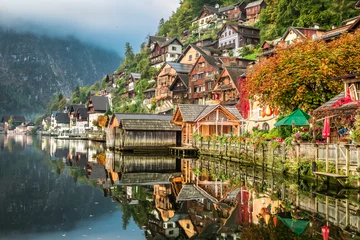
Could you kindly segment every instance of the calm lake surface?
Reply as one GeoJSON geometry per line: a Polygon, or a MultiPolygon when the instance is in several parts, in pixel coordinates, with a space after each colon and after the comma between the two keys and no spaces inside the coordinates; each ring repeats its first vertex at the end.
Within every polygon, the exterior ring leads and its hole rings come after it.
{"type": "Polygon", "coordinates": [[[334,187],[321,186],[312,181],[293,177],[284,177],[278,174],[231,162],[205,157],[198,159],[177,159],[168,155],[143,153],[137,154],[107,152],[102,144],[85,141],[69,141],[27,136],[12,136],[0,135],[0,239],[191,239],[241,239],[261,239],[261,236],[273,236],[268,239],[322,239],[321,228],[328,224],[332,239],[358,239],[357,233],[360,229],[360,196],[357,191],[343,191],[334,187]]]}

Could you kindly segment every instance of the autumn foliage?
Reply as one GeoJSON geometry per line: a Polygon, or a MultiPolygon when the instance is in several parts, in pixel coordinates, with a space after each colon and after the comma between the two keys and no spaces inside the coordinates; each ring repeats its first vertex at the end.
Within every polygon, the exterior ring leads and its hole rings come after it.
{"type": "Polygon", "coordinates": [[[108,120],[109,120],[108,116],[104,115],[99,115],[97,119],[93,121],[93,125],[95,126],[104,128],[107,127],[108,120]]]}
{"type": "Polygon", "coordinates": [[[309,111],[321,105],[337,94],[343,89],[341,81],[330,80],[334,77],[356,72],[360,72],[360,32],[359,30],[353,34],[345,34],[340,38],[328,43],[321,41],[303,41],[287,47],[276,50],[276,54],[266,59],[261,59],[259,63],[250,68],[247,75],[246,87],[252,99],[259,101],[260,105],[264,106],[269,105],[273,108],[280,108],[282,112],[290,112],[296,108],[300,108],[305,111],[309,111]]]}

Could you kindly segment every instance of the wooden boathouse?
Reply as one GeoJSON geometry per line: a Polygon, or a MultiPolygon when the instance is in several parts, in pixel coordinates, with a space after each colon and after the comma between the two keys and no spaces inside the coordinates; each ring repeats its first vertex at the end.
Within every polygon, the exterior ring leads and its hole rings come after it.
{"type": "Polygon", "coordinates": [[[181,146],[181,127],[177,126],[171,122],[172,116],[170,115],[144,114],[114,114],[110,121],[107,131],[107,137],[106,142],[107,148],[110,148],[120,150],[150,150],[154,149],[159,150],[174,146],[181,146]]]}

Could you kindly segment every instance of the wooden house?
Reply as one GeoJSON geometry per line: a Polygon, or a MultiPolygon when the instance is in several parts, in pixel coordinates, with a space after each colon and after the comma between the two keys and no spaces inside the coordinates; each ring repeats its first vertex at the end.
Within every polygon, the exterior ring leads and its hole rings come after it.
{"type": "Polygon", "coordinates": [[[141,149],[159,149],[171,146],[181,145],[181,128],[171,123],[172,115],[140,114],[114,114],[112,118],[111,118],[106,141],[107,147],[112,148],[128,150],[141,149]]]}
{"type": "Polygon", "coordinates": [[[359,10],[360,6],[360,0],[355,4],[355,8],[358,8],[359,10]]]}
{"type": "Polygon", "coordinates": [[[218,33],[218,48],[224,51],[225,56],[229,51],[233,51],[234,56],[239,56],[239,50],[243,47],[248,45],[253,46],[257,45],[260,41],[260,30],[255,28],[243,25],[235,24],[225,24],[222,28],[218,33]]]}
{"type": "Polygon", "coordinates": [[[210,46],[198,46],[195,44],[189,44],[185,50],[184,51],[182,55],[179,59],[178,62],[182,64],[189,64],[194,65],[199,57],[203,55],[216,56],[221,56],[222,52],[222,51],[210,46]]]}
{"type": "Polygon", "coordinates": [[[227,17],[227,21],[241,22],[245,22],[246,20],[246,11],[245,9],[246,5],[244,1],[241,1],[241,2],[233,4],[220,8],[219,7],[219,12],[226,15],[227,17]]]}
{"type": "Polygon", "coordinates": [[[280,40],[277,44],[278,45],[282,47],[285,47],[297,42],[300,42],[306,39],[313,40],[314,40],[318,38],[324,34],[324,31],[319,29],[318,26],[314,26],[314,28],[291,27],[289,27],[285,33],[283,35],[280,40]]]}
{"type": "Polygon", "coordinates": [[[266,7],[266,4],[264,0],[259,0],[250,3],[245,7],[246,13],[246,20],[248,24],[251,24],[257,22],[258,19],[260,14],[261,10],[266,7]]]}
{"type": "Polygon", "coordinates": [[[227,16],[219,11],[219,5],[215,6],[215,7],[204,5],[201,11],[197,17],[192,21],[192,26],[196,26],[198,27],[198,31],[194,31],[193,33],[197,33],[197,32],[210,27],[215,27],[215,28],[220,26],[224,23],[227,18],[227,16]]]}
{"type": "Polygon", "coordinates": [[[360,27],[360,16],[359,16],[343,21],[342,26],[335,28],[334,28],[323,33],[318,39],[328,41],[330,41],[341,36],[341,34],[349,32],[353,32],[360,27]]]}
{"type": "Polygon", "coordinates": [[[223,106],[218,104],[214,105],[179,104],[173,117],[172,122],[182,128],[182,144],[191,144],[193,135],[196,132],[200,133],[203,137],[207,136],[211,136],[215,134],[219,135],[233,133],[236,135],[240,135],[242,122],[243,120],[239,112],[235,107],[229,106],[223,106]]]}
{"type": "Polygon", "coordinates": [[[169,88],[169,89],[172,93],[172,101],[173,105],[177,106],[178,104],[185,103],[189,103],[188,92],[189,81],[189,77],[188,74],[178,74],[173,82],[169,88]]]}
{"type": "Polygon", "coordinates": [[[182,53],[182,48],[183,46],[181,42],[176,38],[169,39],[165,37],[154,36],[150,36],[149,38],[148,47],[149,47],[151,51],[150,60],[150,66],[157,68],[159,68],[166,62],[173,62],[178,60],[182,53]]]}
{"type": "Polygon", "coordinates": [[[111,109],[111,107],[109,99],[107,96],[90,96],[87,108],[88,108],[88,115],[89,125],[90,127],[94,127],[93,122],[95,120],[101,115],[104,115],[107,111],[111,109]]]}
{"type": "Polygon", "coordinates": [[[191,103],[201,104],[205,104],[205,101],[210,97],[210,93],[213,87],[215,81],[222,68],[222,63],[219,58],[214,57],[206,55],[202,55],[197,60],[189,74],[189,84],[188,89],[189,87],[188,93],[191,103]]]}
{"type": "Polygon", "coordinates": [[[274,54],[275,52],[276,47],[278,43],[281,39],[282,38],[279,38],[271,41],[265,40],[261,47],[262,51],[261,56],[264,57],[270,56],[274,54]]]}
{"type": "Polygon", "coordinates": [[[215,84],[214,88],[212,92],[212,100],[223,105],[234,105],[238,103],[240,96],[240,87],[238,81],[237,81],[240,76],[245,73],[245,69],[244,68],[236,67],[225,67],[221,73],[215,84]]]}
{"type": "Polygon", "coordinates": [[[172,111],[173,107],[172,99],[173,95],[169,88],[170,88],[176,77],[180,74],[185,74],[185,75],[189,73],[193,65],[188,64],[184,64],[173,62],[167,62],[161,68],[157,75],[157,85],[155,93],[155,96],[157,103],[156,113],[162,113],[172,111]]]}
{"type": "Polygon", "coordinates": [[[359,73],[336,77],[330,80],[337,81],[341,80],[344,84],[344,91],[337,95],[321,106],[319,108],[315,109],[312,115],[316,120],[317,122],[322,121],[327,118],[329,118],[330,124],[330,136],[328,140],[329,143],[337,143],[343,139],[346,142],[355,120],[354,117],[360,114],[360,73],[359,73]]]}
{"type": "Polygon", "coordinates": [[[135,87],[137,82],[141,79],[141,74],[139,73],[135,73],[133,72],[129,74],[126,79],[126,83],[125,87],[126,89],[125,93],[122,94],[122,98],[132,98],[136,97],[135,87]]]}

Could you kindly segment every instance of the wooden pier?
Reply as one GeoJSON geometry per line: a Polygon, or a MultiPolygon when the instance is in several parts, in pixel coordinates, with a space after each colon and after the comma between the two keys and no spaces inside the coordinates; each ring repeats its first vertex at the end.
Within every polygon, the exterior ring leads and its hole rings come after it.
{"type": "Polygon", "coordinates": [[[317,177],[319,176],[325,178],[326,178],[327,182],[329,182],[330,178],[332,178],[336,180],[340,185],[345,186],[345,184],[344,179],[345,181],[348,177],[349,176],[336,174],[324,172],[313,172],[317,177]]]}
{"type": "Polygon", "coordinates": [[[181,147],[170,147],[169,149],[169,153],[174,156],[182,157],[186,158],[187,157],[197,157],[198,153],[198,149],[194,147],[183,146],[181,147]]]}

